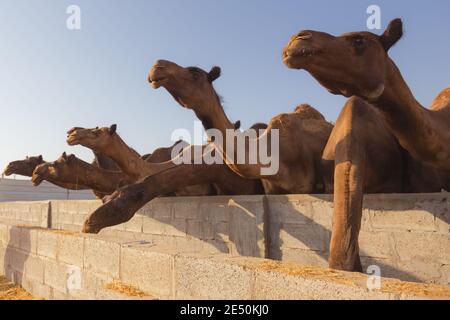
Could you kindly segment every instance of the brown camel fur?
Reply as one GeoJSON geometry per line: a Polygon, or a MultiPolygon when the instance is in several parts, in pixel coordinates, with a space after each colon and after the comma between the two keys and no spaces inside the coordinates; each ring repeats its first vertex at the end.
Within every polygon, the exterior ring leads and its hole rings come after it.
{"type": "Polygon", "coordinates": [[[109,128],[97,128],[93,129],[73,128],[68,131],[68,136],[67,141],[69,145],[75,145],[80,144],[98,153],[108,157],[114,160],[123,172],[127,174],[136,181],[145,177],[167,169],[176,165],[169,161],[161,163],[153,163],[145,161],[136,151],[128,146],[120,137],[116,132],[117,126],[113,125],[109,128]]]}
{"type": "Polygon", "coordinates": [[[41,164],[37,166],[32,175],[32,181],[35,186],[37,186],[45,180],[54,183],[68,183],[77,185],[85,186],[97,192],[104,194],[110,194],[120,188],[133,182],[127,175],[120,171],[114,171],[101,169],[79,159],[73,155],[67,155],[63,152],[62,156],[55,161],[41,164]]]}
{"type": "Polygon", "coordinates": [[[247,139],[246,147],[246,154],[249,155],[249,144],[259,144],[260,139],[266,139],[270,141],[273,129],[279,129],[279,169],[277,173],[270,175],[262,175],[261,170],[266,166],[260,162],[259,155],[256,164],[250,164],[248,160],[243,164],[236,163],[236,149],[232,152],[227,152],[226,129],[235,129],[224,111],[219,98],[212,84],[220,75],[220,67],[213,67],[209,73],[197,67],[182,67],[172,62],[164,60],[160,60],[155,63],[148,77],[154,88],[164,87],[181,106],[192,109],[203,124],[205,130],[213,128],[217,129],[222,133],[224,144],[216,146],[221,152],[228,166],[236,173],[246,178],[262,180],[265,188],[265,192],[269,194],[304,193],[324,193],[324,187],[323,176],[321,170],[321,156],[332,129],[332,125],[324,120],[318,111],[307,105],[301,107],[298,112],[278,115],[271,120],[267,128],[260,137],[247,139]]]}
{"type": "MultiPolygon", "coordinates": [[[[79,144],[100,152],[99,150],[116,150],[115,155],[110,151],[110,157],[116,161],[124,172],[130,172],[129,163],[136,163],[146,160],[138,159],[139,154],[127,145],[116,132],[118,126],[114,125],[109,128],[100,128],[90,129],[76,128],[69,130],[67,140],[70,145],[79,144]],[[122,154],[128,154],[132,157],[127,161],[123,158],[122,154]]],[[[262,193],[259,182],[251,181],[237,176],[232,179],[228,179],[226,185],[215,183],[211,185],[188,185],[182,188],[175,193],[176,196],[192,196],[241,194],[245,195],[262,193]]],[[[167,155],[171,155],[174,148],[177,147],[179,157],[189,150],[192,160],[196,151],[207,152],[215,152],[212,150],[207,150],[207,146],[190,146],[183,141],[175,144],[163,152],[167,155]],[[186,144],[187,148],[183,148],[186,144]]],[[[171,160],[163,163],[166,167],[175,166],[174,162],[171,160]]],[[[146,161],[153,159],[153,154],[148,157],[146,161]]],[[[157,166],[162,164],[156,163],[151,165],[157,166]]],[[[143,178],[135,179],[136,182],[143,178]]],[[[223,170],[229,170],[226,166],[223,170]]],[[[163,156],[161,159],[166,160],[163,156]]]]}
{"type": "MultiPolygon", "coordinates": [[[[8,164],[4,172],[5,175],[8,176],[15,174],[28,177],[32,177],[34,171],[38,166],[47,163],[43,159],[42,155],[37,156],[28,156],[23,160],[14,161],[8,164]]],[[[57,186],[71,190],[84,190],[91,189],[81,184],[76,185],[75,183],[58,181],[48,181],[57,186]]]]}
{"type": "MultiPolygon", "coordinates": [[[[353,97],[347,103],[340,115],[323,155],[324,161],[335,162],[334,177],[335,192],[334,201],[333,231],[330,247],[330,266],[334,268],[355,271],[362,271],[359,257],[358,238],[362,212],[363,193],[416,192],[435,192],[448,187],[448,175],[414,159],[400,145],[383,111],[377,105],[372,106],[360,98],[353,97]]],[[[303,31],[292,38],[288,46],[284,51],[284,62],[291,68],[305,68],[328,87],[333,80],[315,69],[325,73],[329,70],[336,70],[327,64],[321,65],[322,61],[319,57],[325,52],[330,52],[315,43],[316,33],[309,31],[303,31]],[[315,70],[316,74],[308,69],[315,70]]],[[[355,45],[352,53],[361,54],[360,39],[351,35],[347,40],[355,45]]],[[[440,106],[449,101],[441,96],[436,99],[435,104],[440,106]]],[[[330,64],[340,63],[339,58],[333,57],[330,64]]],[[[336,90],[343,84],[338,82],[332,91],[336,90]]],[[[320,33],[318,38],[320,43],[321,37],[328,37],[320,33]]]]}
{"type": "Polygon", "coordinates": [[[430,109],[425,108],[417,102],[402,76],[398,68],[388,55],[388,51],[403,36],[403,25],[401,19],[394,19],[381,36],[368,32],[355,32],[336,37],[326,33],[308,30],[299,33],[293,37],[283,52],[283,60],[288,67],[306,70],[332,93],[339,94],[349,97],[355,95],[374,105],[381,113],[401,145],[417,160],[428,164],[441,170],[450,171],[450,106],[448,99],[450,88],[445,89],[437,99],[436,104],[430,109]]]}
{"type": "Polygon", "coordinates": [[[227,167],[222,164],[203,165],[187,164],[181,164],[175,167],[148,177],[137,183],[120,189],[107,198],[107,202],[90,215],[84,224],[82,232],[89,233],[97,233],[104,228],[126,222],[132,218],[137,211],[150,201],[158,196],[172,192],[180,188],[194,184],[202,184],[217,183],[223,185],[227,185],[229,180],[235,178],[236,174],[230,170],[223,170],[227,167]]]}
{"type": "Polygon", "coordinates": [[[10,176],[14,174],[29,177],[31,177],[34,170],[37,166],[44,163],[45,162],[43,159],[42,155],[38,155],[40,156],[28,156],[23,160],[14,161],[8,164],[3,174],[7,175],[5,176],[10,176]]]}

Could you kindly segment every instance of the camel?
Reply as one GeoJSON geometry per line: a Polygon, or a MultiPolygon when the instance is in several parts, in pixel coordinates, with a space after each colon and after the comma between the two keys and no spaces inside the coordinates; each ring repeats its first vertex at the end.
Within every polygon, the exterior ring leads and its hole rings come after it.
{"type": "MultiPolygon", "coordinates": [[[[170,158],[173,150],[176,146],[180,157],[188,148],[192,158],[197,150],[201,149],[202,153],[214,151],[206,146],[190,146],[184,141],[176,143],[172,146],[162,152],[169,156],[169,160],[163,163],[148,163],[154,158],[153,154],[148,156],[145,161],[137,152],[126,144],[120,137],[116,131],[118,125],[113,125],[110,127],[89,129],[79,128],[74,128],[68,131],[68,136],[67,141],[69,145],[73,145],[80,144],[103,154],[108,153],[108,156],[118,163],[122,171],[128,173],[135,172],[141,175],[133,180],[136,182],[146,175],[151,175],[158,170],[140,172],[136,171],[134,164],[138,163],[140,168],[146,168],[141,164],[144,162],[148,164],[150,169],[165,166],[161,171],[168,170],[166,168],[177,165],[170,158]],[[127,154],[129,158],[123,156],[127,154]]],[[[245,195],[252,194],[262,194],[262,188],[258,182],[252,181],[237,176],[232,179],[230,177],[225,184],[215,183],[204,185],[187,185],[175,192],[175,196],[185,196],[226,195],[241,194],[245,195]]],[[[160,157],[162,161],[168,158],[160,157]]],[[[228,170],[228,168],[223,168],[223,170],[228,170]]],[[[238,126],[238,123],[233,126],[238,126]]]]}
{"type": "MultiPolygon", "coordinates": [[[[5,175],[8,176],[15,174],[24,176],[28,177],[32,177],[34,171],[38,166],[47,163],[43,159],[42,155],[37,156],[27,156],[26,159],[14,161],[8,164],[4,172],[5,175]]],[[[57,186],[71,190],[85,190],[90,189],[82,184],[76,184],[69,181],[65,182],[61,181],[55,181],[48,181],[57,186]]]]}
{"type": "Polygon", "coordinates": [[[117,125],[113,125],[109,128],[105,128],[86,129],[77,127],[73,128],[68,131],[67,143],[70,145],[76,145],[80,144],[92,150],[97,153],[104,155],[114,160],[124,173],[128,175],[136,181],[145,177],[175,166],[172,161],[168,161],[161,163],[153,163],[145,161],[136,151],[128,146],[120,137],[116,132],[117,125]],[[120,153],[116,151],[120,149],[120,153]]]}
{"type": "Polygon", "coordinates": [[[31,177],[34,170],[37,166],[45,162],[43,159],[42,155],[38,155],[40,156],[28,156],[23,160],[14,161],[8,164],[4,172],[5,175],[8,176],[15,174],[24,176],[31,177]]]}
{"type": "MultiPolygon", "coordinates": [[[[38,156],[28,156],[23,160],[14,161],[8,164],[4,172],[5,176],[9,176],[13,174],[17,174],[31,178],[36,167],[45,163],[46,163],[43,159],[42,154],[38,156]]],[[[87,190],[91,188],[84,185],[79,182],[79,180],[77,184],[75,177],[72,181],[68,180],[62,181],[56,178],[47,181],[59,187],[70,190],[87,190]]],[[[92,165],[98,168],[109,170],[118,170],[118,168],[114,161],[107,157],[100,154],[95,154],[95,157],[92,163],[92,165]]],[[[93,191],[97,198],[102,199],[106,195],[111,193],[104,193],[94,190],[93,191]]]]}
{"type": "MultiPolygon", "coordinates": [[[[273,129],[280,130],[280,166],[278,171],[271,176],[261,174],[264,164],[260,161],[255,164],[230,162],[226,153],[218,144],[214,143],[215,136],[209,136],[227,164],[199,165],[183,164],[148,177],[138,183],[120,189],[107,198],[104,205],[98,208],[86,221],[82,232],[97,233],[103,228],[128,221],[140,208],[163,191],[172,190],[177,186],[183,186],[205,181],[224,182],[229,178],[238,176],[263,182],[265,193],[272,194],[323,192],[330,183],[325,183],[323,178],[321,156],[333,126],[316,110],[308,105],[301,105],[293,113],[280,115],[272,119],[269,125],[259,123],[254,125],[253,129],[261,129],[265,131],[253,139],[259,139],[264,136],[271,138],[273,129]],[[154,183],[162,184],[159,189],[152,185],[154,183]],[[180,181],[180,175],[187,178],[180,181]],[[223,170],[229,166],[230,170],[223,170]],[[226,175],[219,173],[225,171],[226,175]]],[[[235,126],[226,117],[217,94],[211,83],[220,76],[220,69],[216,66],[208,73],[198,68],[191,67],[183,68],[169,61],[159,60],[149,74],[149,80],[156,89],[163,85],[181,105],[194,110],[206,129],[218,128],[226,138],[225,129],[235,130],[235,126]]],[[[247,152],[252,141],[252,136],[245,145],[247,152]]]]}
{"type": "Polygon", "coordinates": [[[390,129],[401,145],[405,149],[417,160],[444,171],[450,171],[450,88],[446,88],[438,97],[435,104],[429,110],[417,102],[402,76],[398,68],[388,55],[389,49],[403,36],[403,24],[401,19],[393,19],[381,36],[368,32],[352,32],[336,37],[326,33],[308,30],[300,32],[293,37],[283,52],[283,60],[286,65],[291,68],[306,70],[330,92],[348,97],[357,96],[376,107],[385,119],[390,129]]]}
{"type": "Polygon", "coordinates": [[[248,156],[251,144],[258,144],[262,139],[271,140],[273,134],[272,130],[277,129],[279,133],[279,171],[269,175],[262,174],[265,166],[259,157],[254,165],[247,161],[243,164],[234,162],[237,156],[236,149],[232,153],[226,150],[226,130],[235,128],[224,112],[218,95],[213,87],[213,83],[220,75],[221,71],[219,67],[214,67],[208,72],[196,67],[182,67],[173,62],[165,60],[158,60],[150,72],[148,79],[155,89],[163,87],[169,92],[180,105],[193,110],[207,131],[213,127],[222,133],[224,143],[216,146],[221,152],[226,163],[234,172],[243,177],[251,179],[259,179],[263,182],[266,194],[309,193],[325,193],[325,184],[323,180],[321,158],[322,153],[331,132],[332,127],[317,110],[308,105],[303,105],[295,112],[287,114],[281,114],[271,119],[265,131],[258,137],[250,137],[244,147],[248,156]]]}
{"type": "Polygon", "coordinates": [[[55,183],[75,184],[77,190],[79,185],[86,187],[93,190],[98,193],[106,195],[112,193],[121,187],[129,184],[134,181],[121,171],[114,171],[98,168],[80,159],[73,155],[68,155],[64,152],[56,161],[44,163],[37,166],[32,175],[32,181],[33,185],[37,186],[41,184],[43,180],[55,183]]]}
{"type": "Polygon", "coordinates": [[[237,178],[236,174],[223,164],[213,164],[209,165],[205,164],[198,165],[192,164],[180,164],[180,165],[147,177],[139,182],[119,189],[110,196],[107,196],[103,205],[96,210],[85,220],[82,232],[87,233],[99,233],[102,229],[129,221],[140,208],[158,196],[173,192],[177,189],[191,185],[216,183],[222,185],[228,185],[228,181],[237,178]]]}
{"type": "MultiPolygon", "coordinates": [[[[362,82],[351,86],[345,83],[353,78],[350,74],[346,80],[342,78],[342,69],[348,66],[355,67],[358,73],[361,66],[360,56],[366,55],[368,59],[373,58],[372,51],[366,53],[364,47],[377,47],[376,43],[371,43],[376,36],[368,33],[347,34],[334,41],[332,36],[307,30],[299,33],[293,37],[283,52],[283,58],[286,65],[291,68],[306,69],[332,92],[340,92],[345,95],[360,93],[359,97],[353,97],[349,99],[341,113],[323,154],[324,161],[334,162],[334,212],[329,264],[332,268],[353,271],[362,271],[359,255],[358,239],[362,214],[363,193],[418,192],[436,192],[449,187],[448,174],[412,157],[402,146],[407,146],[398,138],[397,131],[392,130],[392,123],[386,118],[385,107],[379,107],[384,102],[374,103],[374,97],[369,98],[358,87],[362,82]],[[356,62],[344,59],[332,50],[342,48],[346,42],[353,45],[352,49],[345,52],[356,54],[356,62]],[[338,70],[335,80],[332,73],[338,70]]],[[[439,96],[435,101],[432,111],[449,103],[445,94],[439,96]]],[[[386,31],[385,35],[393,34],[393,31],[386,31]]],[[[378,67],[369,63],[372,69],[378,67]]],[[[385,39],[383,43],[389,43],[385,39]]]]}

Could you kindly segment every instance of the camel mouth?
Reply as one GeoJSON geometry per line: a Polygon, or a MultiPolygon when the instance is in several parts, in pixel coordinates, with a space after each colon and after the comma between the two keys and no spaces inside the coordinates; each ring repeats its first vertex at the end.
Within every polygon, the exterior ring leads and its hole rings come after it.
{"type": "Polygon", "coordinates": [[[309,61],[323,52],[321,49],[315,47],[302,45],[298,45],[293,48],[287,47],[283,52],[283,61],[288,67],[293,68],[302,68],[304,64],[309,62],[309,61]]]}
{"type": "Polygon", "coordinates": [[[150,78],[149,81],[154,89],[158,89],[159,88],[164,84],[167,79],[166,77],[156,77],[154,78],[150,78]]]}
{"type": "Polygon", "coordinates": [[[38,186],[44,181],[44,177],[42,175],[38,174],[33,174],[31,181],[32,181],[33,186],[38,186]]]}
{"type": "Polygon", "coordinates": [[[68,145],[72,146],[80,144],[79,143],[79,142],[78,138],[75,133],[73,133],[68,135],[66,141],[68,144],[68,145]]]}
{"type": "Polygon", "coordinates": [[[9,164],[3,172],[3,173],[5,176],[9,176],[13,174],[16,170],[16,168],[14,166],[10,165],[9,164]]]}

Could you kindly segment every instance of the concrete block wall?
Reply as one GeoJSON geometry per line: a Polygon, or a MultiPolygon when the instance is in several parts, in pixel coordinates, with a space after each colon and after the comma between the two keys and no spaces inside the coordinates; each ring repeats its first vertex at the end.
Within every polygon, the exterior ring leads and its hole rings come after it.
{"type": "Polygon", "coordinates": [[[32,227],[21,227],[0,223],[0,273],[4,273],[8,278],[21,285],[34,296],[49,299],[231,299],[432,299],[450,299],[450,286],[407,283],[396,280],[382,278],[378,289],[368,290],[368,276],[362,274],[342,272],[314,267],[307,267],[286,263],[277,263],[269,260],[218,253],[212,254],[202,254],[189,251],[180,252],[174,247],[138,242],[131,242],[121,239],[98,235],[91,235],[32,227]],[[110,288],[112,283],[119,283],[137,290],[143,294],[139,296],[110,288]]]}
{"type": "MultiPolygon", "coordinates": [[[[164,244],[181,252],[220,253],[273,259],[309,265],[327,267],[333,205],[331,195],[290,195],[286,196],[260,196],[169,198],[155,199],[146,206],[129,222],[101,231],[101,235],[129,241],[146,241],[157,245],[164,244]]],[[[365,197],[362,227],[360,238],[361,257],[365,268],[371,265],[378,266],[383,276],[410,281],[446,284],[450,284],[450,197],[445,193],[432,194],[370,195],[365,197]]],[[[73,231],[79,231],[87,215],[101,205],[101,201],[50,201],[48,215],[30,224],[41,226],[48,220],[48,227],[73,231]]],[[[11,216],[11,212],[38,211],[31,202],[28,209],[23,209],[24,204],[5,203],[0,205],[0,219],[11,216]]],[[[37,203],[37,208],[43,204],[37,203]]]]}

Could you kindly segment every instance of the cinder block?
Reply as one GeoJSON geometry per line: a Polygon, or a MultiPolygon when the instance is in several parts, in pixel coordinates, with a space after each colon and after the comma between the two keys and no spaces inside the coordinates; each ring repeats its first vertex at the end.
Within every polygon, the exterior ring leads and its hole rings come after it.
{"type": "Polygon", "coordinates": [[[121,272],[120,277],[121,281],[136,287],[145,292],[156,295],[162,298],[169,298],[173,296],[172,289],[173,268],[174,260],[171,255],[137,247],[122,248],[121,265],[121,272]]]}
{"type": "Polygon", "coordinates": [[[164,229],[164,235],[171,236],[184,237],[187,235],[186,231],[187,227],[187,223],[185,219],[172,219],[165,224],[164,229]]]}
{"type": "MultiPolygon", "coordinates": [[[[229,222],[229,215],[227,201],[221,196],[220,199],[210,198],[212,199],[205,198],[201,198],[198,209],[198,216],[209,221],[218,222],[229,222]]],[[[187,217],[190,218],[196,218],[194,217],[187,217]]]]}
{"type": "Polygon", "coordinates": [[[24,272],[27,278],[42,284],[44,283],[45,264],[44,260],[40,257],[35,255],[27,255],[27,256],[24,263],[24,272]]]}
{"type": "Polygon", "coordinates": [[[394,210],[371,210],[371,223],[372,227],[378,230],[388,231],[391,230],[397,230],[426,231],[435,231],[434,219],[434,215],[428,211],[422,210],[392,211],[394,210]]]}
{"type": "Polygon", "coordinates": [[[42,283],[38,282],[39,281],[30,280],[31,282],[32,291],[29,292],[35,297],[39,299],[40,298],[48,300],[53,298],[53,291],[51,287],[42,283]]]}
{"type": "Polygon", "coordinates": [[[10,237],[10,226],[2,223],[0,221],[0,244],[3,244],[5,247],[9,245],[10,237]]]}
{"type": "Polygon", "coordinates": [[[397,268],[400,272],[409,274],[413,276],[415,282],[423,282],[441,284],[447,284],[447,279],[441,277],[442,264],[431,261],[418,259],[415,259],[410,261],[401,261],[397,263],[397,268]]]}
{"type": "Polygon", "coordinates": [[[77,285],[68,287],[68,293],[72,298],[79,299],[95,299],[97,294],[98,287],[100,282],[104,281],[99,278],[98,276],[91,272],[85,270],[81,270],[80,275],[79,282],[74,283],[77,285]]]}
{"type": "Polygon", "coordinates": [[[57,290],[53,290],[52,295],[52,300],[71,300],[70,296],[66,293],[57,290]]]}
{"type": "Polygon", "coordinates": [[[325,268],[328,267],[328,251],[315,251],[300,249],[293,249],[287,248],[283,250],[283,262],[288,262],[297,263],[301,265],[307,265],[323,267],[325,268]]]}
{"type": "Polygon", "coordinates": [[[386,232],[376,232],[360,231],[359,237],[360,255],[363,256],[378,258],[393,258],[393,253],[391,249],[392,245],[392,238],[390,234],[386,232]]]}
{"type": "Polygon", "coordinates": [[[83,266],[84,252],[84,237],[71,235],[61,234],[59,235],[58,250],[58,260],[61,262],[82,267],[83,266]]]}
{"type": "Polygon", "coordinates": [[[199,202],[197,199],[192,201],[180,201],[173,199],[173,203],[171,208],[175,218],[180,219],[193,219],[200,220],[199,202]]]}
{"type": "Polygon", "coordinates": [[[143,216],[141,215],[135,215],[131,220],[124,224],[123,225],[125,231],[138,233],[142,233],[143,229],[143,216]]]}
{"type": "MultiPolygon", "coordinates": [[[[204,241],[197,238],[191,237],[173,237],[172,240],[175,244],[174,248],[176,248],[178,252],[187,253],[196,253],[201,252],[204,250],[204,246],[205,242],[204,241]]],[[[168,245],[172,242],[162,242],[168,245]]]]}
{"type": "Polygon", "coordinates": [[[86,237],[84,243],[84,266],[86,269],[110,275],[115,278],[119,278],[119,269],[120,253],[121,245],[118,243],[107,241],[102,240],[98,238],[90,237],[86,237]]]}
{"type": "Polygon", "coordinates": [[[226,298],[231,300],[250,299],[252,295],[253,277],[252,272],[244,270],[242,267],[231,264],[222,263],[211,258],[202,258],[190,256],[179,255],[175,257],[175,275],[174,279],[176,288],[175,299],[192,299],[209,300],[226,298]]]}
{"type": "Polygon", "coordinates": [[[211,254],[220,253],[229,254],[230,252],[230,248],[229,243],[225,242],[226,241],[214,240],[207,240],[203,242],[202,252],[206,254],[211,254]]]}
{"type": "Polygon", "coordinates": [[[292,202],[285,199],[274,199],[269,201],[270,218],[274,223],[279,222],[295,224],[307,224],[311,223],[312,219],[312,203],[308,201],[309,202],[292,202]]]}
{"type": "MultiPolygon", "coordinates": [[[[46,259],[45,262],[44,280],[44,284],[45,284],[53,288],[53,293],[58,292],[62,294],[67,294],[67,286],[69,278],[70,273],[70,269],[68,265],[61,263],[59,263],[54,260],[50,259],[46,259]]],[[[57,298],[54,296],[55,300],[60,298],[57,298]]],[[[67,297],[61,297],[65,299],[67,297]]]]}
{"type": "Polygon", "coordinates": [[[374,300],[395,299],[396,295],[388,293],[384,293],[375,291],[372,292],[361,286],[348,284],[344,284],[345,280],[341,279],[343,283],[327,281],[318,277],[309,277],[295,276],[286,273],[255,271],[255,283],[253,299],[258,300],[316,300],[336,300],[365,299],[374,300]]]}
{"type": "Polygon", "coordinates": [[[151,207],[152,212],[152,216],[153,218],[158,220],[163,219],[173,219],[172,203],[166,199],[156,199],[152,201],[152,209],[151,207]]]}
{"type": "Polygon", "coordinates": [[[187,222],[186,231],[187,235],[199,239],[204,239],[203,230],[203,225],[202,221],[194,220],[188,220],[187,222]]]}
{"type": "Polygon", "coordinates": [[[218,240],[222,241],[229,242],[229,232],[230,234],[229,227],[229,223],[227,222],[218,222],[213,226],[215,226],[215,230],[214,235],[215,239],[218,240]]]}
{"type": "Polygon", "coordinates": [[[58,234],[54,233],[50,231],[39,231],[38,234],[37,247],[37,251],[38,255],[39,255],[53,259],[57,260],[58,238],[58,234]]]}
{"type": "Polygon", "coordinates": [[[279,239],[282,249],[287,248],[293,248],[309,250],[316,251],[326,251],[327,249],[330,237],[330,231],[324,228],[320,225],[308,224],[283,224],[283,228],[280,230],[280,234],[279,239]]]}
{"type": "Polygon", "coordinates": [[[20,249],[27,252],[33,253],[37,253],[37,242],[39,230],[34,229],[30,228],[21,228],[20,245],[20,249]]]}
{"type": "Polygon", "coordinates": [[[144,218],[143,221],[143,232],[144,234],[165,235],[166,225],[170,223],[172,220],[168,218],[160,218],[156,219],[150,218],[144,218]]]}
{"type": "MultiPolygon", "coordinates": [[[[264,232],[262,227],[264,212],[264,207],[262,201],[244,201],[240,199],[237,200],[233,199],[229,201],[229,215],[230,219],[229,226],[230,233],[229,238],[233,246],[232,254],[257,257],[264,257],[265,253],[264,242],[264,232]]],[[[259,197],[255,199],[262,200],[259,197]]]]}
{"type": "Polygon", "coordinates": [[[450,264],[450,237],[441,234],[431,233],[416,233],[398,232],[393,234],[395,241],[395,251],[401,261],[407,261],[419,259],[432,262],[437,262],[443,264],[450,264]]]}
{"type": "Polygon", "coordinates": [[[20,248],[21,230],[21,228],[15,226],[11,226],[7,229],[9,229],[9,241],[7,244],[9,247],[20,248]]]}

